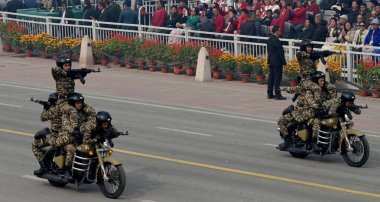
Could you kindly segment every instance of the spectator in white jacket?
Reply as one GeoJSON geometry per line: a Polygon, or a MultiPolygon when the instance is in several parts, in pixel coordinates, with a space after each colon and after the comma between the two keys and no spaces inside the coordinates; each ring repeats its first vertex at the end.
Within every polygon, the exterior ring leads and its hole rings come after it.
{"type": "Polygon", "coordinates": [[[355,51],[361,52],[362,50],[361,46],[363,45],[366,37],[368,33],[368,30],[366,29],[365,24],[364,22],[360,22],[358,26],[359,28],[360,29],[356,30],[354,38],[352,43],[355,45],[353,49],[355,51]]]}

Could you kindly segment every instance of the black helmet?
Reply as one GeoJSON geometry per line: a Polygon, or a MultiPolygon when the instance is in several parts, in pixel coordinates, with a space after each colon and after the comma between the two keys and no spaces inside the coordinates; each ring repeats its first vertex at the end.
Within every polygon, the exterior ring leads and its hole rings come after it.
{"type": "Polygon", "coordinates": [[[302,51],[306,51],[306,47],[309,46],[313,47],[312,41],[308,39],[305,39],[304,41],[303,39],[300,45],[300,50],[302,51]]]}
{"type": "Polygon", "coordinates": [[[349,90],[346,90],[342,92],[341,96],[341,100],[343,103],[348,102],[354,102],[355,98],[355,96],[353,92],[349,90]]]}
{"type": "Polygon", "coordinates": [[[75,103],[78,101],[80,101],[84,102],[84,98],[82,94],[81,93],[77,93],[75,92],[71,94],[70,95],[68,99],[68,104],[75,107],[75,103]]]}
{"type": "Polygon", "coordinates": [[[52,93],[51,93],[48,98],[48,102],[53,105],[55,104],[58,99],[58,96],[56,92],[52,93]]]}
{"type": "Polygon", "coordinates": [[[63,68],[63,65],[67,63],[69,63],[71,66],[72,62],[71,59],[65,56],[60,56],[56,61],[57,68],[58,67],[63,68]]]}
{"type": "Polygon", "coordinates": [[[325,74],[324,73],[320,71],[317,71],[313,73],[311,78],[313,82],[318,83],[318,80],[321,78],[325,78],[325,74]]]}
{"type": "Polygon", "coordinates": [[[98,124],[104,123],[105,122],[109,122],[109,124],[111,124],[112,118],[110,114],[108,112],[104,111],[99,111],[96,115],[96,120],[98,124]]]}

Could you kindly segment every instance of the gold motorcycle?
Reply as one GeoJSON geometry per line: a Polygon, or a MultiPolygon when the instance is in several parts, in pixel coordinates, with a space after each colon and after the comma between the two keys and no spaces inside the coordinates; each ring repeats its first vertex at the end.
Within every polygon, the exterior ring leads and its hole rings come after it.
{"type": "MultiPolygon", "coordinates": [[[[361,131],[353,128],[352,116],[350,111],[346,108],[337,113],[335,116],[330,116],[326,113],[321,113],[317,116],[321,121],[321,127],[316,142],[319,148],[319,151],[315,151],[312,146],[311,133],[311,127],[304,123],[298,124],[295,122],[289,124],[288,129],[290,137],[291,146],[284,150],[290,153],[293,157],[300,158],[304,158],[311,154],[325,155],[334,154],[337,152],[342,155],[345,162],[352,167],[360,167],[366,163],[369,157],[370,151],[369,145],[364,133],[361,131]]],[[[291,105],[283,111],[283,115],[290,113],[295,107],[291,105]]],[[[355,105],[358,109],[364,109],[369,107],[366,107],[355,105]]]]}
{"type": "MultiPolygon", "coordinates": [[[[77,145],[77,148],[71,170],[72,179],[67,179],[64,174],[65,160],[65,155],[62,149],[44,148],[45,156],[45,165],[47,165],[48,173],[36,177],[47,179],[51,185],[58,187],[63,187],[68,183],[75,183],[78,187],[82,184],[86,184],[97,183],[103,195],[109,198],[117,199],[123,192],[126,184],[125,173],[121,161],[112,157],[111,156],[113,152],[112,148],[113,144],[111,139],[104,139],[103,141],[90,145],[80,144],[82,145],[77,145]]],[[[119,133],[123,135],[128,135],[128,131],[127,133],[119,133]]]]}

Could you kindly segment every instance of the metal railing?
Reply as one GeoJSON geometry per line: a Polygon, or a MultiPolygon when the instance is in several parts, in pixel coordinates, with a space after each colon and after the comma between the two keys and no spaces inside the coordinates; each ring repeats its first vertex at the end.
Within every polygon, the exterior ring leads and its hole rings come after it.
{"type": "MultiPolygon", "coordinates": [[[[188,42],[192,42],[217,48],[236,55],[241,54],[247,54],[256,56],[267,57],[267,49],[266,45],[267,37],[249,36],[230,34],[215,33],[198,31],[187,29],[177,29],[165,28],[142,25],[138,25],[115,23],[76,19],[69,19],[70,24],[61,24],[61,18],[53,17],[45,17],[11,13],[1,12],[2,21],[15,23],[25,26],[29,34],[37,34],[41,32],[45,32],[55,37],[62,38],[66,37],[79,38],[87,35],[94,40],[102,40],[106,39],[112,34],[121,34],[127,36],[158,40],[165,43],[188,42]],[[154,32],[151,30],[157,30],[154,32]]],[[[350,44],[344,44],[317,42],[313,42],[318,47],[326,48],[326,45],[331,50],[338,47],[342,54],[334,58],[343,69],[341,76],[349,82],[356,83],[356,73],[355,66],[359,60],[366,58],[371,58],[377,64],[380,60],[380,54],[376,54],[369,51],[365,52],[355,51],[358,46],[350,44]]],[[[284,45],[285,53],[287,59],[291,58],[295,58],[296,53],[299,49],[297,40],[285,39],[281,39],[284,45]]],[[[367,46],[359,46],[359,48],[364,49],[379,50],[379,47],[367,46]]],[[[321,48],[314,48],[317,50],[321,50],[321,48]]]]}

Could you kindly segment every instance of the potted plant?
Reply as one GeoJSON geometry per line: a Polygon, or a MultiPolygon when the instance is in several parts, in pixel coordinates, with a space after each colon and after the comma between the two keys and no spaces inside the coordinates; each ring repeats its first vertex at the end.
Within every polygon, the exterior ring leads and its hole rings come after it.
{"type": "Polygon", "coordinates": [[[261,57],[256,57],[253,63],[253,68],[254,72],[256,75],[256,80],[259,82],[261,82],[265,81],[265,77],[264,73],[267,68],[267,63],[266,59],[260,58],[261,57]]]}
{"type": "Polygon", "coordinates": [[[367,57],[369,58],[361,59],[356,63],[355,68],[357,76],[357,82],[360,86],[360,95],[365,96],[367,96],[369,93],[369,87],[370,89],[369,80],[369,69],[374,66],[374,62],[371,58],[367,57]]]}
{"type": "Polygon", "coordinates": [[[222,55],[221,55],[219,59],[220,65],[221,63],[221,68],[224,70],[225,74],[226,80],[229,81],[233,80],[233,73],[236,67],[236,60],[234,55],[230,53],[226,53],[222,55]]]}
{"type": "Polygon", "coordinates": [[[293,87],[298,85],[297,79],[296,79],[300,72],[300,66],[298,60],[295,58],[290,58],[287,63],[284,67],[283,71],[284,75],[290,79],[289,82],[290,86],[293,87]]]}
{"type": "Polygon", "coordinates": [[[212,47],[207,47],[207,48],[210,58],[211,61],[210,62],[212,71],[212,75],[213,79],[219,79],[221,75],[222,72],[219,61],[219,57],[223,54],[223,51],[217,49],[212,47]]]}
{"type": "Polygon", "coordinates": [[[159,41],[155,40],[147,40],[143,42],[141,49],[142,53],[144,56],[144,57],[148,62],[148,67],[150,71],[155,71],[157,66],[157,61],[160,59],[162,52],[163,47],[159,41]]]}
{"type": "Polygon", "coordinates": [[[24,34],[26,35],[21,35],[20,38],[20,46],[24,48],[25,50],[25,56],[28,57],[32,57],[32,52],[35,38],[34,35],[30,34],[24,34]]]}
{"type": "Polygon", "coordinates": [[[335,84],[337,80],[341,79],[340,73],[341,75],[342,69],[340,63],[338,61],[331,59],[330,58],[327,62],[327,66],[329,71],[330,81],[330,83],[335,84]]]}
{"type": "Polygon", "coordinates": [[[182,71],[183,61],[186,60],[186,56],[181,53],[183,53],[182,50],[184,47],[184,45],[182,44],[172,44],[173,49],[174,49],[173,61],[174,65],[173,68],[173,73],[176,75],[180,75],[182,71]]]}
{"type": "Polygon", "coordinates": [[[42,58],[46,59],[48,57],[47,48],[48,41],[50,37],[51,36],[43,32],[35,36],[34,48],[40,51],[41,57],[42,58]]]}
{"type": "MultiPolygon", "coordinates": [[[[100,62],[101,57],[102,58],[105,47],[105,43],[101,40],[96,40],[92,41],[92,51],[94,56],[95,64],[98,60],[100,62]]],[[[107,64],[104,65],[107,65],[108,63],[108,62],[107,60],[107,64]]]]}
{"type": "Polygon", "coordinates": [[[22,34],[26,34],[26,30],[24,26],[19,25],[12,23],[0,23],[0,37],[2,38],[3,42],[3,47],[4,51],[8,52],[12,51],[11,50],[12,45],[14,48],[15,53],[19,53],[19,45],[20,37],[22,34]]]}
{"type": "Polygon", "coordinates": [[[368,75],[369,73],[369,84],[371,87],[371,89],[372,97],[377,98],[379,98],[380,96],[380,66],[374,66],[374,67],[370,69],[368,75]]]}
{"type": "Polygon", "coordinates": [[[161,72],[166,73],[167,73],[169,69],[168,66],[169,64],[173,63],[175,54],[175,48],[171,45],[165,45],[163,44],[164,49],[163,50],[160,60],[162,61],[161,72]]]}
{"type": "Polygon", "coordinates": [[[198,44],[194,42],[187,42],[182,49],[180,54],[182,54],[183,60],[184,65],[187,77],[188,76],[194,76],[197,62],[198,58],[198,54],[200,50],[200,46],[198,46],[198,44]]]}
{"type": "Polygon", "coordinates": [[[249,81],[250,76],[253,69],[254,57],[251,55],[245,55],[241,54],[241,55],[236,56],[236,61],[238,69],[240,72],[242,76],[242,82],[244,83],[248,83],[249,81]]]}

